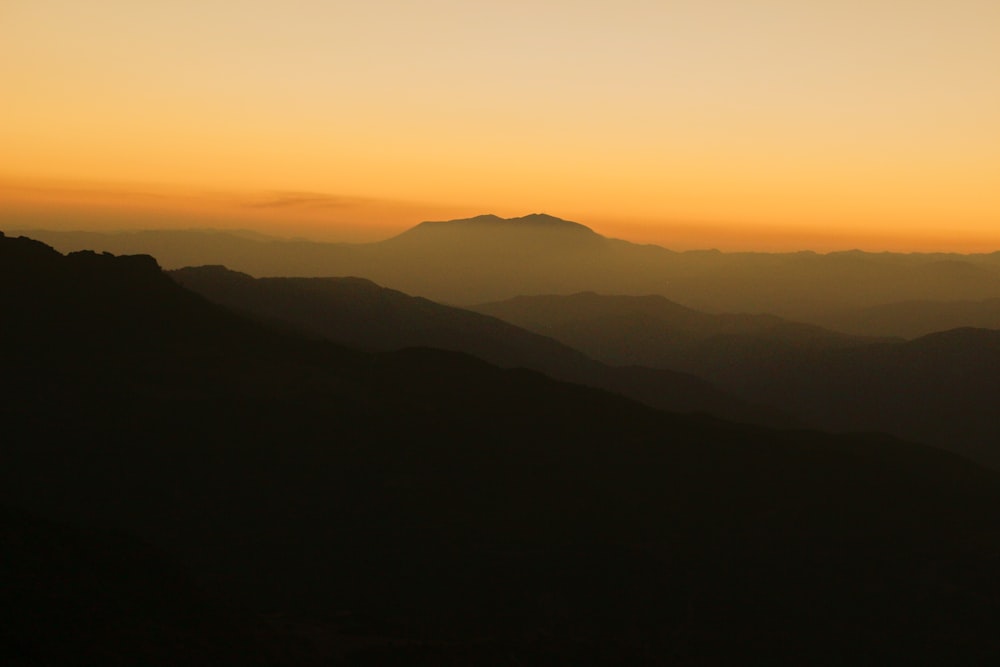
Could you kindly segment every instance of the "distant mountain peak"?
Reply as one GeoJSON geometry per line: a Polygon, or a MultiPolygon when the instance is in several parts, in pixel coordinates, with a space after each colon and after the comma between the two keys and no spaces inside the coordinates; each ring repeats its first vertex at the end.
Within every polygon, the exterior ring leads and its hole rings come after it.
{"type": "Polygon", "coordinates": [[[581,224],[563,219],[544,213],[533,213],[517,218],[511,218],[506,221],[524,224],[543,225],[551,225],[563,227],[577,228],[592,230],[581,224]]]}
{"type": "Polygon", "coordinates": [[[445,221],[431,221],[423,222],[400,235],[408,235],[414,232],[433,230],[481,229],[485,228],[515,230],[542,230],[565,231],[590,235],[598,235],[593,230],[582,224],[566,220],[544,213],[533,213],[521,217],[503,218],[494,214],[485,214],[470,218],[445,221]]]}

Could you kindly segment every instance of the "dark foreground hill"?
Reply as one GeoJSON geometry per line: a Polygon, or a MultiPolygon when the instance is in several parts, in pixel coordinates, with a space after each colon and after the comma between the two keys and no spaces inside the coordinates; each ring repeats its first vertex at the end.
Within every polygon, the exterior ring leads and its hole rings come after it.
{"type": "Polygon", "coordinates": [[[137,665],[269,665],[283,653],[295,655],[295,648],[259,617],[240,611],[208,592],[191,575],[158,550],[122,532],[99,527],[50,521],[7,507],[0,507],[0,648],[0,660],[5,665],[103,665],[127,667],[137,665]]]}
{"type": "Polygon", "coordinates": [[[949,449],[1000,469],[1000,416],[1000,331],[967,328],[937,333],[912,341],[867,339],[786,321],[767,315],[707,315],[654,296],[639,297],[580,294],[568,296],[523,297],[475,308],[559,340],[608,363],[634,363],[693,373],[745,398],[780,406],[808,424],[832,430],[875,430],[949,449]]]}
{"type": "Polygon", "coordinates": [[[349,347],[372,350],[394,350],[422,346],[467,353],[504,368],[529,368],[558,379],[613,391],[653,407],[679,412],[700,412],[741,422],[785,427],[795,423],[775,409],[755,406],[722,392],[698,377],[661,368],[604,365],[553,339],[520,328],[496,318],[414,297],[356,278],[256,278],[216,266],[183,268],[168,273],[175,281],[214,302],[271,323],[321,337],[349,347]]]}
{"type": "MultiPolygon", "coordinates": [[[[952,455],[882,437],[775,431],[662,413],[600,391],[558,383],[532,372],[503,370],[462,355],[426,349],[374,355],[269,331],[218,308],[176,285],[148,258],[59,253],[27,239],[0,238],[0,328],[6,387],[0,492],[3,502],[70,525],[98,526],[148,546],[158,556],[135,556],[157,578],[178,570],[243,614],[264,620],[300,654],[273,652],[275,664],[699,664],[990,663],[999,657],[997,566],[1000,484],[996,476],[952,455]]],[[[3,647],[6,656],[38,655],[44,642],[59,642],[62,609],[87,607],[94,594],[84,586],[65,589],[72,600],[50,600],[45,581],[60,582],[60,569],[38,572],[39,587],[20,587],[17,608],[36,610],[41,630],[3,647]]],[[[162,628],[186,627],[156,595],[132,598],[126,576],[119,603],[100,605],[122,615],[122,631],[173,636],[162,628]]],[[[253,624],[236,628],[204,626],[197,636],[217,650],[253,624]]],[[[150,655],[133,664],[164,663],[160,640],[140,643],[150,655]]],[[[46,563],[46,547],[27,542],[20,561],[46,563]]],[[[23,570],[6,568],[2,591],[14,590],[23,570]]],[[[103,652],[92,647],[76,664],[102,663],[103,652]]],[[[234,645],[227,661],[237,664],[246,646],[234,645]]]]}

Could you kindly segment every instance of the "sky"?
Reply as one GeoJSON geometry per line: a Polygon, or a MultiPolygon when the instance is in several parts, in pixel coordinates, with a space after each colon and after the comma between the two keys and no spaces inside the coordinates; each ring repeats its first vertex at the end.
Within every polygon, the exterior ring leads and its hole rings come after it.
{"type": "Polygon", "coordinates": [[[0,227],[92,228],[241,227],[278,235],[354,241],[383,239],[423,220],[543,212],[580,222],[606,235],[680,248],[1000,251],[1000,4],[994,0],[669,0],[341,1],[280,0],[0,0],[0,227]]]}

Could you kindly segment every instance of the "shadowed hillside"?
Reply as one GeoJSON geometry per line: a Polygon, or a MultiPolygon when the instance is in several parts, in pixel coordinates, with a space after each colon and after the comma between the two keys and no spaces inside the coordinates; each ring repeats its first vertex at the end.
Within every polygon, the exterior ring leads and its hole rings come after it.
{"type": "MultiPolygon", "coordinates": [[[[297,643],[328,647],[325,664],[707,664],[740,661],[792,664],[994,662],[1000,653],[994,636],[1000,596],[995,567],[1000,479],[956,456],[883,437],[775,431],[662,413],[600,391],[559,383],[532,372],[503,370],[464,355],[424,349],[372,354],[271,331],[224,310],[173,283],[149,257],[114,257],[88,253],[62,256],[36,241],[0,237],[0,300],[6,381],[15,389],[1,407],[6,432],[0,487],[2,502],[53,519],[126,530],[247,612],[289,619],[289,626],[310,629],[297,643]]],[[[56,635],[42,631],[8,655],[25,655],[56,635]]],[[[150,628],[143,615],[119,608],[115,613],[150,628]]],[[[164,662],[155,644],[142,664],[164,662]]],[[[81,606],[91,603],[91,592],[70,592],[81,606]]],[[[44,589],[36,590],[29,604],[45,606],[44,589]]],[[[277,656],[276,664],[304,664],[300,658],[277,656]]]]}
{"type": "Polygon", "coordinates": [[[0,659],[6,665],[112,665],[125,667],[137,665],[272,665],[281,653],[303,656],[291,643],[254,616],[240,612],[204,590],[194,578],[158,551],[124,533],[104,529],[49,521],[6,507],[0,507],[0,636],[0,659]]]}
{"type": "Polygon", "coordinates": [[[912,341],[876,340],[846,335],[765,315],[710,315],[691,310],[657,297],[629,297],[582,294],[567,296],[523,297],[475,308],[556,339],[609,363],[635,363],[693,373],[745,398],[780,406],[810,425],[837,430],[877,430],[955,451],[1000,468],[1000,422],[995,413],[1000,401],[1000,335],[998,331],[968,328],[937,333],[912,341]]]}
{"type": "Polygon", "coordinates": [[[924,300],[890,303],[842,312],[831,313],[827,318],[846,331],[866,332],[871,334],[914,338],[945,330],[968,327],[975,328],[1000,329],[1000,298],[974,301],[932,301],[924,300]]]}
{"type": "Polygon", "coordinates": [[[852,336],[766,314],[710,314],[687,308],[658,295],[636,296],[601,295],[590,292],[564,296],[548,295],[531,297],[523,296],[505,301],[475,306],[471,309],[552,337],[607,362],[673,368],[690,367],[702,370],[701,361],[714,360],[721,365],[730,364],[732,360],[759,354],[763,348],[769,347],[775,356],[794,354],[801,350],[835,349],[872,343],[875,339],[852,336]]]}
{"type": "Polygon", "coordinates": [[[495,318],[440,304],[381,287],[360,278],[254,278],[218,266],[179,269],[169,273],[179,283],[216,303],[351,347],[374,350],[392,350],[422,346],[467,353],[505,368],[530,368],[558,379],[614,391],[654,407],[681,412],[702,412],[743,422],[788,426],[794,422],[773,409],[751,406],[688,374],[661,369],[606,366],[552,339],[527,331],[495,318]]]}
{"type": "Polygon", "coordinates": [[[724,386],[777,403],[819,427],[853,430],[878,430],[952,450],[1000,469],[1000,419],[995,406],[1000,405],[1000,331],[966,328],[931,334],[909,342],[873,345],[814,354],[786,364],[765,363],[721,370],[710,376],[724,386]]]}

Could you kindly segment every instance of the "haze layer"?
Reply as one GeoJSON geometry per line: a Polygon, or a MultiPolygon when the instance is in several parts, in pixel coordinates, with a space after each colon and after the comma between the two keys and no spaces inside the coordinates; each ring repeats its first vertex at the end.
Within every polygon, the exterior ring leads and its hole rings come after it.
{"type": "Polygon", "coordinates": [[[374,1],[365,3],[273,2],[165,2],[14,0],[0,9],[0,81],[6,97],[0,129],[0,217],[41,226],[151,226],[235,226],[345,240],[376,240],[426,219],[456,218],[488,211],[507,216],[543,210],[581,221],[606,234],[683,248],[759,249],[817,248],[992,250],[1000,244],[1000,202],[994,180],[1000,166],[1000,87],[996,85],[998,5],[980,0],[933,3],[776,2],[721,0],[691,3],[374,1]]]}

